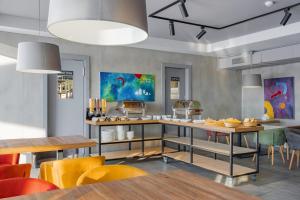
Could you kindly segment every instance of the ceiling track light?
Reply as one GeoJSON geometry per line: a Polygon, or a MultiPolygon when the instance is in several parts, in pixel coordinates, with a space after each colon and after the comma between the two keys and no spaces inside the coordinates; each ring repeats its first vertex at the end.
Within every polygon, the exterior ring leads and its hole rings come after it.
{"type": "Polygon", "coordinates": [[[171,36],[175,36],[175,28],[174,23],[175,22],[171,21],[169,23],[169,28],[170,34],[171,36]]]}
{"type": "Polygon", "coordinates": [[[189,15],[185,4],[186,2],[186,0],[181,0],[179,4],[179,8],[181,12],[183,18],[185,18],[189,17],[189,15]]]}
{"type": "MultiPolygon", "coordinates": [[[[300,6],[300,2],[275,10],[252,17],[240,20],[241,21],[234,22],[234,23],[221,26],[214,26],[206,24],[198,23],[194,21],[181,20],[174,18],[164,17],[160,14],[176,5],[177,6],[179,6],[181,13],[183,17],[187,17],[190,15],[189,14],[186,7],[186,0],[174,0],[174,1],[156,11],[155,11],[148,16],[152,18],[153,18],[170,22],[171,21],[176,22],[176,24],[183,24],[192,26],[201,27],[207,28],[215,30],[222,30],[245,23],[251,21],[265,17],[276,13],[280,13],[284,10],[285,11],[285,15],[280,24],[285,25],[293,14],[288,11],[291,9],[300,6]]],[[[265,5],[265,6],[270,7],[272,7],[278,1],[272,0],[266,0],[265,5]]],[[[205,35],[205,32],[201,33],[205,35]]]]}
{"type": "Polygon", "coordinates": [[[205,30],[205,27],[202,27],[202,29],[200,33],[195,37],[199,40],[208,32],[205,30]]]}
{"type": "Polygon", "coordinates": [[[285,26],[289,20],[292,15],[293,14],[289,12],[289,8],[288,8],[284,10],[285,14],[283,18],[280,23],[280,25],[285,26]]]}

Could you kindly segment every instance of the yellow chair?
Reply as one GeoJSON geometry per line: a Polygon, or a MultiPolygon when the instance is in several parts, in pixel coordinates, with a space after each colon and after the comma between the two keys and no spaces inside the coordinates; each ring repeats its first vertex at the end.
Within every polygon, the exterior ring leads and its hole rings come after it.
{"type": "Polygon", "coordinates": [[[87,171],[79,177],[77,182],[77,186],[95,183],[100,182],[107,182],[112,181],[121,180],[142,176],[144,176],[149,175],[146,172],[140,169],[131,166],[123,165],[107,165],[99,167],[87,171]]]}
{"type": "Polygon", "coordinates": [[[74,187],[75,186],[78,179],[82,174],[91,169],[104,165],[105,159],[105,157],[99,156],[95,157],[92,157],[80,158],[60,160],[45,162],[41,164],[40,173],[40,178],[44,180],[52,183],[56,185],[61,189],[74,187]]]}
{"type": "Polygon", "coordinates": [[[55,180],[54,182],[52,167],[53,169],[53,162],[55,161],[48,161],[46,162],[42,162],[40,165],[40,171],[39,178],[48,182],[55,184],[55,180]]]}

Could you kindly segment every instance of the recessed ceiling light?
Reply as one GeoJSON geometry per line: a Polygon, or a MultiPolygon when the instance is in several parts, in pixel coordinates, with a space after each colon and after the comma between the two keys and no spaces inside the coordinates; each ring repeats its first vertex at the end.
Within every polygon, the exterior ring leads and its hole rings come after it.
{"type": "Polygon", "coordinates": [[[265,6],[268,7],[272,7],[275,3],[275,1],[265,1],[265,6]]]}

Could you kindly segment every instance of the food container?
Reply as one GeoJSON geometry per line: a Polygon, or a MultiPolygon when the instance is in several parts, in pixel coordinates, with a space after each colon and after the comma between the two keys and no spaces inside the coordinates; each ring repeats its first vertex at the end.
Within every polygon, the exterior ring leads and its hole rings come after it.
{"type": "Polygon", "coordinates": [[[146,110],[146,104],[142,101],[123,101],[120,106],[120,107],[124,108],[125,111],[127,116],[136,117],[138,117],[145,116],[146,110]]]}
{"type": "Polygon", "coordinates": [[[140,118],[129,118],[130,121],[136,121],[140,118]]]}
{"type": "Polygon", "coordinates": [[[104,122],[106,119],[106,117],[100,117],[99,120],[100,122],[104,122]]]}
{"type": "Polygon", "coordinates": [[[187,123],[193,121],[190,119],[180,119],[180,122],[187,123]]]}
{"type": "Polygon", "coordinates": [[[224,122],[225,127],[230,128],[235,128],[241,125],[241,123],[228,122],[224,122]]]}
{"type": "Polygon", "coordinates": [[[146,116],[141,118],[143,119],[141,120],[151,120],[153,118],[150,116],[146,116]]]}
{"type": "Polygon", "coordinates": [[[257,120],[256,122],[245,122],[242,124],[246,127],[254,127],[258,126],[257,120]]]}
{"type": "Polygon", "coordinates": [[[207,118],[204,122],[205,125],[212,126],[217,126],[224,127],[224,121],[222,120],[216,120],[208,118],[208,120],[207,118]]]}
{"type": "Polygon", "coordinates": [[[120,141],[125,140],[125,131],[119,131],[117,134],[117,139],[120,141]]]}
{"type": "Polygon", "coordinates": [[[134,137],[134,131],[128,131],[126,135],[127,135],[127,138],[128,140],[132,140],[134,137]]]}
{"type": "Polygon", "coordinates": [[[125,140],[125,133],[124,126],[118,126],[116,127],[117,131],[117,139],[120,141],[125,140]]]}
{"type": "Polygon", "coordinates": [[[122,116],[118,118],[122,121],[127,121],[129,119],[125,116],[122,116]]]}
{"type": "Polygon", "coordinates": [[[110,117],[110,120],[113,122],[117,120],[117,117],[110,117]]]}

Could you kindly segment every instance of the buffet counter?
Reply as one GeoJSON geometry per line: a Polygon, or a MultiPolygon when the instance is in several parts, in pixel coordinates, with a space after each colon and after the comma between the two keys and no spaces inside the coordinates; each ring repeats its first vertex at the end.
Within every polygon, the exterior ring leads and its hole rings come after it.
{"type": "Polygon", "coordinates": [[[184,122],[177,122],[170,120],[138,120],[118,121],[112,121],[108,122],[108,121],[99,122],[95,122],[90,120],[86,120],[86,124],[96,126],[108,126],[129,125],[138,125],[157,124],[168,125],[172,125],[190,128],[197,128],[209,131],[225,133],[242,133],[259,131],[265,129],[261,126],[251,127],[246,127],[242,125],[239,126],[235,128],[231,128],[218,126],[205,125],[204,123],[184,122]]]}
{"type": "MultiPolygon", "coordinates": [[[[107,160],[114,159],[129,158],[136,157],[163,156],[165,162],[168,162],[168,158],[192,164],[199,167],[227,176],[231,178],[247,175],[256,175],[259,171],[259,141],[258,132],[264,130],[263,126],[247,127],[240,125],[234,128],[231,128],[220,126],[207,125],[203,123],[185,122],[181,122],[169,120],[135,120],[113,121],[95,121],[87,120],[85,123],[89,125],[89,138],[91,138],[91,127],[94,126],[98,127],[98,154],[105,156],[107,160]],[[132,126],[141,126],[141,137],[130,140],[119,140],[108,142],[102,142],[101,137],[101,129],[106,126],[128,126],[130,131],[132,126]],[[196,139],[193,130],[195,129],[200,129],[206,131],[216,132],[228,134],[230,138],[230,144],[225,144],[196,139]],[[239,136],[244,133],[251,133],[256,134],[256,144],[255,148],[249,148],[241,147],[239,143],[236,147],[233,141],[235,133],[239,136]],[[242,155],[257,155],[255,169],[248,167],[238,165],[233,163],[233,158],[242,155]],[[120,143],[129,143],[128,151],[106,152],[102,153],[102,145],[117,144],[120,143]],[[152,124],[161,125],[162,128],[161,135],[157,137],[148,137],[145,135],[144,126],[152,124]],[[170,136],[165,133],[166,125],[179,127],[177,136],[170,136]],[[161,147],[151,148],[145,148],[145,141],[161,141],[161,147]],[[213,158],[200,155],[194,152],[195,149],[213,153],[214,157],[213,158]],[[131,142],[141,142],[141,149],[135,150],[131,149],[131,142]],[[229,162],[217,159],[217,155],[221,155],[229,157],[229,162]],[[179,145],[177,149],[166,147],[166,143],[171,143],[179,145]],[[181,133],[181,128],[184,128],[184,134],[181,133]],[[187,136],[187,129],[189,129],[189,136],[187,136]],[[186,147],[182,150],[181,146],[186,147]]],[[[91,155],[91,147],[89,152],[91,155]]]]}

